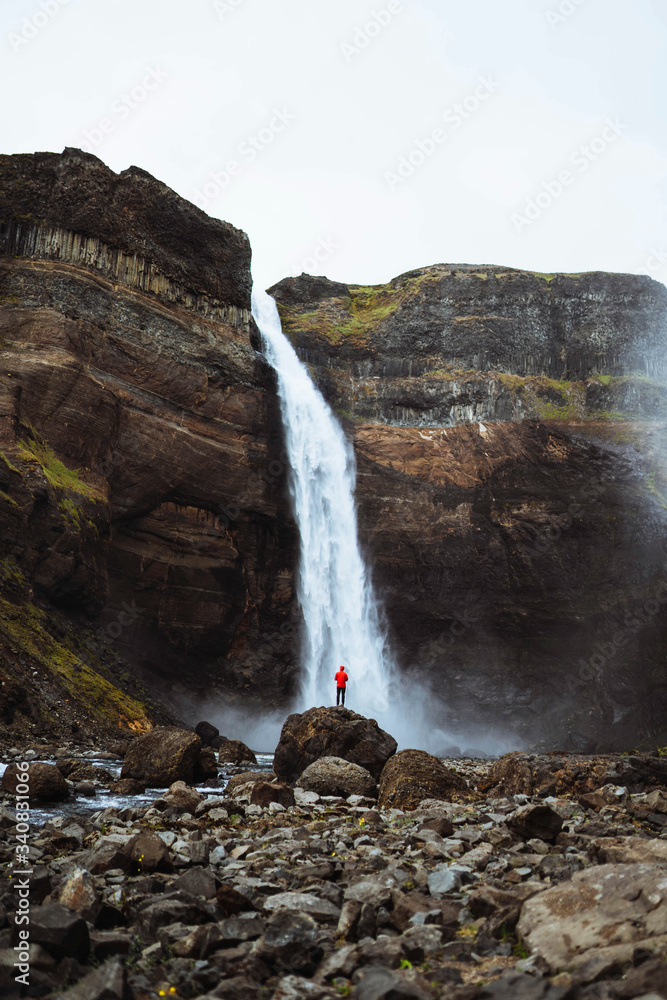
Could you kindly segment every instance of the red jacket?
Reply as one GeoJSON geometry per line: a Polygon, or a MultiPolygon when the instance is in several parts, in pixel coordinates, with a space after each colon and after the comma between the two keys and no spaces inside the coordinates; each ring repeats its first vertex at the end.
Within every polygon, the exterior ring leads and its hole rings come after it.
{"type": "Polygon", "coordinates": [[[345,688],[348,680],[348,676],[346,672],[342,669],[335,674],[335,678],[337,687],[341,688],[345,688]]]}

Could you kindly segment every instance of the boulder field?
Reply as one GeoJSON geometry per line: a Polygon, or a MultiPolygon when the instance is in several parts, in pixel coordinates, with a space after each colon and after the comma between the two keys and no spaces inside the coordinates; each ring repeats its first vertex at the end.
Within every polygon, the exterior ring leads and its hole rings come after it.
{"type": "MultiPolygon", "coordinates": [[[[497,760],[439,759],[412,749],[389,754],[377,781],[367,768],[328,753],[323,739],[322,755],[313,761],[305,751],[289,784],[270,771],[249,772],[225,763],[220,791],[203,792],[179,778],[152,801],[79,813],[73,800],[66,815],[55,812],[30,834],[30,996],[67,1000],[135,1000],[162,995],[191,1000],[327,1000],[347,995],[366,1000],[646,1000],[667,996],[667,758],[656,755],[509,754],[497,760]]],[[[123,770],[145,757],[144,774],[171,748],[175,769],[190,773],[205,750],[197,733],[166,727],[130,741],[123,770]]],[[[8,886],[0,895],[0,992],[14,996],[17,894],[8,886]]],[[[74,752],[52,768],[74,793],[77,779],[87,774],[97,788],[108,786],[110,776],[74,752]]],[[[10,860],[16,841],[12,777],[2,781],[7,800],[0,807],[0,861],[10,860]]],[[[359,743],[378,725],[366,719],[359,743]]],[[[331,732],[331,720],[320,719],[320,733],[331,732]]],[[[118,763],[118,749],[100,755],[118,763]]],[[[296,719],[291,715],[284,728],[294,731],[296,719]]],[[[340,720],[349,729],[361,717],[340,720]]]]}
{"type": "MultiPolygon", "coordinates": [[[[295,594],[296,532],[286,488],[286,459],[274,380],[250,314],[251,249],[245,233],[200,211],[137,166],[116,174],[90,153],[68,150],[0,157],[0,738],[91,736],[119,729],[145,733],[155,723],[195,722],[198,703],[287,709],[296,685],[300,620],[295,594]]],[[[667,292],[662,284],[637,275],[535,273],[497,266],[438,264],[403,274],[383,285],[362,286],[303,275],[273,286],[285,330],[343,424],[355,448],[360,536],[386,611],[392,645],[407,684],[425,683],[434,724],[455,736],[474,727],[511,745],[589,751],[667,743],[664,660],[667,647],[667,481],[663,459],[667,385],[667,292]]]]}

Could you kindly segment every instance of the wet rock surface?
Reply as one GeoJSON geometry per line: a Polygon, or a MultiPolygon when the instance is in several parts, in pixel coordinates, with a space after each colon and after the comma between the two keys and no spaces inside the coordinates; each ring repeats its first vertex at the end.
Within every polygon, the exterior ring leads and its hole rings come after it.
{"type": "Polygon", "coordinates": [[[378,780],[386,761],[396,752],[397,744],[393,737],[381,729],[374,720],[369,720],[344,707],[320,707],[287,716],[275,754],[274,769],[278,776],[292,782],[311,764],[323,757],[338,757],[362,767],[378,780]]]}
{"type": "MultiPolygon", "coordinates": [[[[613,1000],[665,995],[667,944],[667,786],[656,779],[662,758],[584,756],[560,754],[559,773],[568,773],[568,793],[483,791],[516,764],[516,754],[494,762],[464,758],[437,760],[459,777],[448,798],[427,797],[405,809],[386,806],[374,794],[328,795],[285,784],[268,771],[238,773],[220,794],[202,793],[180,779],[151,803],[52,817],[31,832],[32,889],[31,996],[51,996],[66,981],[70,1000],[142,1000],[162,996],[283,1000],[342,996],[413,1000],[613,1000]],[[633,786],[595,783],[625,767],[633,786]]],[[[0,987],[10,996],[17,899],[8,887],[0,897],[0,987]]],[[[9,861],[16,840],[11,808],[0,807],[0,857],[9,861]]],[[[420,761],[425,785],[433,771],[432,761],[409,755],[416,780],[420,761]]],[[[540,775],[555,763],[552,757],[531,755],[531,767],[540,775]]]]}

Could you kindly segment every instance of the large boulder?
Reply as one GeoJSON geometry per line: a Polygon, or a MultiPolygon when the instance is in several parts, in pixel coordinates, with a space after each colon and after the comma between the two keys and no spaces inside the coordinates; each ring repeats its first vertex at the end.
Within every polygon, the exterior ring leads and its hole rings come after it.
{"type": "Polygon", "coordinates": [[[462,777],[447,767],[437,758],[421,750],[409,749],[400,752],[389,760],[382,771],[379,787],[379,805],[384,808],[396,808],[406,810],[415,810],[425,799],[435,799],[451,801],[466,790],[466,784],[462,777]]]}
{"type": "Polygon", "coordinates": [[[168,787],[178,780],[191,784],[200,758],[201,748],[201,739],[195,732],[174,727],[156,727],[147,734],[133,741],[126,754],[120,778],[132,778],[142,782],[147,786],[158,787],[168,787]]]}
{"type": "Polygon", "coordinates": [[[218,753],[218,763],[225,764],[239,765],[246,762],[257,765],[257,761],[254,753],[246,744],[238,740],[226,740],[220,747],[218,753]]]}
{"type": "Polygon", "coordinates": [[[376,781],[369,771],[362,767],[339,757],[328,756],[321,758],[308,766],[297,779],[297,786],[306,790],[315,792],[321,795],[341,795],[346,798],[351,795],[374,796],[378,793],[376,781]]]}
{"type": "Polygon", "coordinates": [[[385,764],[396,751],[397,743],[389,734],[380,729],[376,721],[359,715],[348,709],[339,707],[320,707],[310,709],[303,713],[290,715],[285,721],[274,759],[274,770],[280,779],[292,782],[313,762],[323,757],[337,757],[356,764],[370,772],[377,781],[385,764]]]}
{"type": "Polygon", "coordinates": [[[663,867],[646,864],[605,864],[576,873],[571,880],[553,887],[529,899],[523,906],[517,928],[521,939],[533,953],[538,954],[551,970],[575,971],[578,977],[588,982],[611,970],[630,962],[636,949],[649,950],[667,946],[667,877],[663,867]]]}
{"type": "MultiPolygon", "coordinates": [[[[66,781],[61,772],[56,766],[46,763],[36,762],[30,764],[28,771],[29,798],[31,802],[44,801],[56,802],[66,800],[69,796],[69,788],[66,781]]],[[[9,793],[13,796],[17,794],[17,786],[21,787],[26,783],[24,770],[19,771],[16,764],[10,764],[6,769],[2,777],[1,788],[3,792],[9,793]]]]}

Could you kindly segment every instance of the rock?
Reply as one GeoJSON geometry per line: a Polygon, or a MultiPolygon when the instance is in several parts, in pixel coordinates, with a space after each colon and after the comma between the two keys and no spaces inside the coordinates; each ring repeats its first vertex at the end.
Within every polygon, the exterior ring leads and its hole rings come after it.
{"type": "Polygon", "coordinates": [[[339,757],[325,756],[313,762],[298,776],[297,786],[307,791],[315,792],[321,796],[341,796],[345,798],[351,795],[374,797],[377,793],[377,783],[371,773],[364,768],[339,757]]]}
{"type": "Polygon", "coordinates": [[[41,946],[58,961],[64,957],[71,957],[82,963],[86,960],[90,949],[90,941],[87,923],[80,915],[59,903],[48,903],[30,910],[30,941],[41,946]]]}
{"type": "Polygon", "coordinates": [[[361,972],[359,980],[354,990],[353,995],[354,1000],[430,1000],[430,995],[415,983],[405,979],[398,974],[381,965],[372,965],[361,972]]]}
{"type": "Polygon", "coordinates": [[[132,862],[128,854],[118,845],[110,843],[103,843],[94,848],[90,853],[85,856],[85,865],[92,875],[103,874],[111,870],[118,869],[129,874],[132,866],[132,862]]]}
{"type": "Polygon", "coordinates": [[[434,955],[442,949],[443,941],[442,929],[434,925],[425,926],[411,926],[402,934],[399,940],[406,958],[412,963],[421,963],[428,957],[434,955]]]}
{"type": "Polygon", "coordinates": [[[167,894],[156,900],[150,897],[141,904],[136,917],[136,924],[143,938],[148,944],[157,940],[158,931],[171,925],[178,923],[188,926],[210,923],[213,919],[213,908],[210,904],[184,893],[167,894]]]}
{"type": "Polygon", "coordinates": [[[94,922],[96,916],[100,906],[100,900],[89,872],[83,869],[75,869],[68,877],[65,883],[61,888],[59,893],[58,902],[82,916],[87,920],[94,922]]]}
{"type": "Polygon", "coordinates": [[[507,820],[508,828],[517,836],[525,840],[536,838],[547,842],[554,841],[563,828],[563,819],[549,805],[540,805],[536,806],[528,805],[517,810],[515,814],[507,820]]]}
{"type": "Polygon", "coordinates": [[[199,758],[195,766],[194,777],[197,782],[205,781],[212,778],[217,778],[218,774],[218,765],[216,751],[213,747],[202,747],[200,751],[199,758]]]}
{"type": "Polygon", "coordinates": [[[379,728],[375,720],[367,719],[346,708],[322,707],[310,709],[302,714],[291,714],[284,723],[274,759],[274,772],[282,779],[292,783],[311,764],[322,757],[334,756],[356,764],[368,771],[377,781],[386,761],[395,753],[397,745],[392,737],[379,728]]]}
{"type": "Polygon", "coordinates": [[[111,958],[103,964],[90,972],[75,985],[58,994],[59,1000],[131,1000],[132,992],[127,984],[125,967],[119,958],[111,958]]]}
{"type": "Polygon", "coordinates": [[[421,750],[402,750],[388,761],[382,772],[379,785],[379,805],[383,808],[396,808],[406,810],[415,810],[424,799],[440,799],[451,802],[452,796],[466,791],[465,781],[456,773],[446,767],[435,757],[421,750]]]}
{"type": "Polygon", "coordinates": [[[569,986],[556,986],[546,979],[508,969],[498,980],[479,987],[475,990],[466,994],[465,1000],[570,1000],[572,992],[569,986]]]}
{"type": "Polygon", "coordinates": [[[143,782],[130,778],[122,778],[110,784],[110,793],[116,795],[129,796],[142,795],[145,791],[145,786],[143,782]]]}
{"type": "Polygon", "coordinates": [[[305,913],[311,916],[318,922],[337,923],[341,912],[340,908],[328,900],[309,893],[290,892],[276,894],[267,899],[264,905],[264,910],[269,913],[283,908],[293,912],[305,913]]]}
{"type": "Polygon", "coordinates": [[[255,911],[256,907],[247,897],[232,886],[226,884],[219,887],[216,892],[217,903],[227,916],[233,916],[244,912],[255,911]]]}
{"type": "Polygon", "coordinates": [[[636,948],[649,948],[667,945],[667,876],[662,868],[646,864],[606,864],[576,873],[569,882],[562,883],[531,898],[523,906],[517,928],[522,940],[553,970],[576,971],[581,981],[592,981],[607,971],[629,963],[636,948]]]}
{"type": "Polygon", "coordinates": [[[434,898],[438,899],[450,892],[457,892],[461,888],[462,882],[460,874],[455,870],[450,868],[446,865],[439,865],[429,874],[427,882],[430,894],[434,898]]]}
{"type": "Polygon", "coordinates": [[[312,976],[322,956],[322,948],[317,944],[318,926],[314,919],[306,914],[280,909],[268,919],[264,935],[257,944],[257,955],[277,968],[287,968],[308,976],[312,976]]]}
{"type": "Polygon", "coordinates": [[[132,866],[131,870],[136,874],[142,874],[156,871],[171,872],[173,868],[170,852],[164,841],[155,833],[138,833],[127,841],[122,850],[130,859],[132,866]]]}
{"type": "MultiPolygon", "coordinates": [[[[62,774],[55,765],[39,762],[29,764],[28,773],[29,798],[31,802],[54,802],[63,801],[69,798],[69,789],[66,781],[62,774]]],[[[0,785],[1,790],[13,796],[17,794],[17,785],[22,788],[26,783],[24,779],[25,771],[19,771],[17,764],[9,764],[4,772],[0,785]]]]}
{"type": "Polygon", "coordinates": [[[273,802],[278,803],[287,808],[295,804],[295,799],[294,792],[290,786],[284,783],[276,782],[258,781],[253,786],[250,798],[250,803],[256,805],[266,808],[273,802]]]}
{"type": "Polygon", "coordinates": [[[271,1000],[338,1000],[340,994],[301,976],[289,975],[278,980],[271,1000]]]}
{"type": "Polygon", "coordinates": [[[258,782],[265,782],[272,776],[264,772],[259,772],[246,771],[232,775],[227,784],[225,790],[225,794],[232,800],[236,798],[243,791],[247,791],[249,796],[252,789],[245,786],[251,786],[258,782]]]}
{"type": "Polygon", "coordinates": [[[661,998],[667,997],[667,963],[663,957],[642,962],[638,967],[630,970],[626,975],[622,984],[616,986],[617,996],[621,998],[640,998],[652,992],[661,998]]]}
{"type": "Polygon", "coordinates": [[[662,864],[667,865],[667,840],[652,838],[641,838],[634,836],[618,837],[606,837],[595,840],[594,844],[599,862],[604,864],[635,863],[662,864]]]}
{"type": "Polygon", "coordinates": [[[189,786],[183,781],[180,780],[173,783],[162,797],[169,807],[174,808],[180,812],[188,812],[194,815],[198,805],[204,800],[204,796],[195,789],[189,786]]]}
{"type": "Polygon", "coordinates": [[[132,778],[152,787],[168,787],[177,781],[192,782],[196,765],[199,759],[201,747],[201,740],[194,732],[173,727],[156,727],[148,733],[133,741],[126,754],[121,773],[121,778],[132,778]]]}
{"type": "Polygon", "coordinates": [[[421,823],[419,828],[420,832],[423,830],[431,830],[435,832],[442,838],[450,837],[454,832],[454,827],[450,819],[445,816],[437,816],[430,818],[425,818],[421,823]]]}
{"type": "Polygon", "coordinates": [[[173,890],[180,890],[188,893],[194,896],[200,896],[206,899],[214,899],[219,885],[218,879],[211,871],[201,868],[191,868],[172,883],[173,890]]]}
{"type": "Polygon", "coordinates": [[[223,946],[223,937],[218,926],[207,924],[198,926],[188,934],[179,938],[171,944],[172,953],[178,957],[201,960],[205,960],[215,951],[223,946]]]}
{"type": "Polygon", "coordinates": [[[229,764],[238,765],[248,762],[256,765],[257,761],[254,752],[247,747],[243,742],[236,740],[228,740],[220,746],[218,753],[218,762],[221,764],[229,764]]]}
{"type": "Polygon", "coordinates": [[[417,913],[426,914],[441,914],[438,903],[431,897],[414,891],[402,897],[395,905],[391,914],[391,924],[400,932],[407,930],[411,925],[411,920],[417,913]]]}
{"type": "Polygon", "coordinates": [[[234,916],[230,916],[219,922],[218,926],[223,940],[230,944],[236,944],[257,939],[264,933],[265,923],[256,913],[245,913],[234,916]]]}
{"type": "Polygon", "coordinates": [[[102,962],[116,955],[126,956],[130,952],[133,941],[131,933],[122,929],[110,929],[108,930],[95,930],[90,934],[91,946],[91,951],[97,961],[102,962]]]}
{"type": "Polygon", "coordinates": [[[214,747],[215,741],[220,739],[220,733],[218,728],[206,721],[200,721],[194,728],[194,732],[199,736],[204,747],[214,747]]]}

